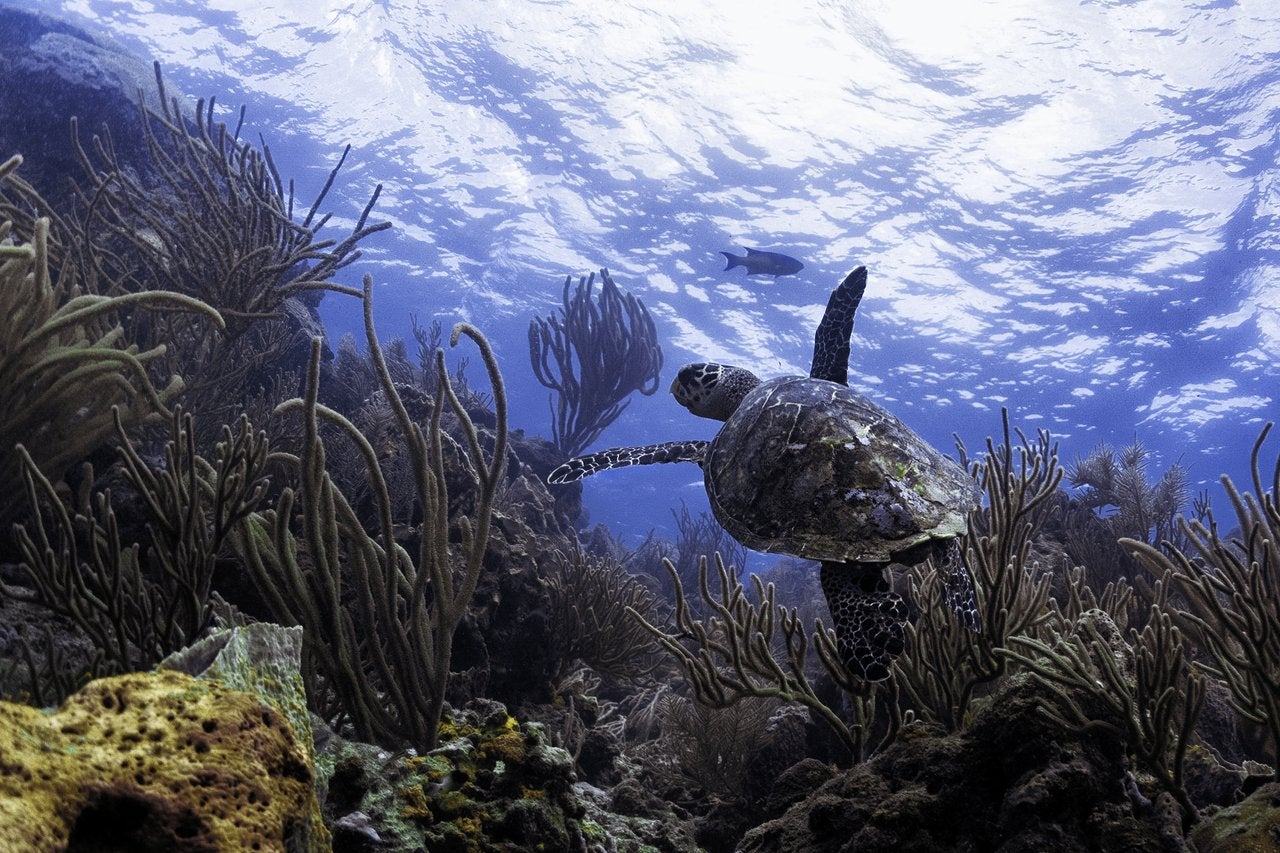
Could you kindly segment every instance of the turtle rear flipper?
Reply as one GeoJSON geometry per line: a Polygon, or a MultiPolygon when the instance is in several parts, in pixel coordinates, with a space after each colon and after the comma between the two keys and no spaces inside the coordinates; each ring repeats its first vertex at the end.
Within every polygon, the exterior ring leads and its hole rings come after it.
{"type": "Polygon", "coordinates": [[[604,470],[637,465],[665,463],[694,462],[701,464],[709,442],[700,440],[691,440],[632,447],[613,448],[584,456],[572,458],[559,466],[548,475],[547,480],[549,484],[562,484],[576,481],[604,470]]]}
{"type": "Polygon", "coordinates": [[[972,575],[963,557],[962,549],[958,538],[954,538],[945,543],[940,543],[934,554],[934,563],[942,585],[943,600],[963,626],[976,633],[981,633],[981,619],[972,575]]]}
{"type": "Polygon", "coordinates": [[[905,628],[908,612],[904,599],[892,591],[884,575],[885,563],[822,562],[821,583],[835,630],[838,650],[844,664],[856,678],[866,681],[881,681],[890,677],[889,667],[905,647],[905,628]]]}

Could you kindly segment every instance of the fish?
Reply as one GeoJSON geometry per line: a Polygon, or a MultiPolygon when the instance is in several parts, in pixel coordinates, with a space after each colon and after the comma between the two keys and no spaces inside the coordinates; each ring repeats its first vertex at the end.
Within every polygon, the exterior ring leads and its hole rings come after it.
{"type": "Polygon", "coordinates": [[[775,277],[794,274],[805,268],[801,261],[784,254],[744,247],[747,256],[738,256],[726,251],[721,252],[727,259],[726,272],[738,265],[748,269],[747,275],[771,275],[775,277]]]}

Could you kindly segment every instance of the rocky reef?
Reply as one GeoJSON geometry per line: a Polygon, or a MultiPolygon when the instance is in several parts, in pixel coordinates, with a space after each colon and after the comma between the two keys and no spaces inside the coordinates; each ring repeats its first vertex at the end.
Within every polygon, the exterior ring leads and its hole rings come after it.
{"type": "Polygon", "coordinates": [[[324,837],[306,835],[310,815],[318,810],[309,752],[278,710],[247,694],[173,671],[149,674],[133,673],[96,680],[70,697],[51,715],[24,705],[0,703],[0,845],[9,850],[109,849],[207,851],[325,849],[324,837]]]}
{"type": "Polygon", "coordinates": [[[1228,487],[1232,520],[1186,500],[1178,471],[1149,484],[1137,451],[1062,466],[1052,435],[1020,433],[1006,418],[982,452],[957,456],[985,493],[960,541],[976,581],[981,634],[955,621],[930,564],[892,569],[894,589],[913,604],[905,651],[882,683],[860,682],[838,661],[814,565],[786,559],[752,576],[713,518],[677,513],[680,538],[623,550],[603,527],[587,529],[579,485],[548,487],[547,474],[610,424],[632,392],[653,393],[662,361],[654,319],[606,274],[598,297],[589,278],[563,282],[563,315],[531,323],[530,351],[544,384],[565,397],[553,442],[509,428],[502,370],[480,327],[414,328],[412,342],[378,338],[371,278],[357,287],[332,280],[386,224],[374,221],[377,187],[350,230],[328,235],[323,191],[300,222],[267,154],[166,88],[161,73],[102,38],[16,7],[0,7],[0,383],[10,403],[0,427],[0,673],[0,823],[4,849],[612,851],[1202,851],[1272,849],[1280,727],[1280,466],[1268,478],[1266,430],[1253,450],[1254,492],[1228,487]],[[326,342],[313,310],[321,291],[364,312],[365,341],[326,342]],[[575,374],[571,348],[638,363],[575,374]],[[458,348],[479,357],[469,374],[458,348]]]}

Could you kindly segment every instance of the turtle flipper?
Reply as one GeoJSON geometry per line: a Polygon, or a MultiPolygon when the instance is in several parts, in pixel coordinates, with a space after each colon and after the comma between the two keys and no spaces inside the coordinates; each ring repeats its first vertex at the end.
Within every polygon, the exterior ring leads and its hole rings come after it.
{"type": "Polygon", "coordinates": [[[908,612],[903,598],[892,591],[884,576],[885,565],[881,563],[822,562],[821,582],[835,630],[838,650],[844,663],[853,675],[865,681],[880,681],[890,677],[889,667],[905,647],[905,628],[908,612]]]}
{"type": "Polygon", "coordinates": [[[960,623],[975,633],[981,633],[981,619],[972,575],[963,557],[963,553],[958,538],[952,538],[944,548],[940,547],[934,554],[934,564],[941,582],[944,602],[955,614],[960,623]]]}
{"type": "Polygon", "coordinates": [[[572,482],[605,470],[636,465],[664,463],[693,462],[701,464],[709,442],[700,440],[692,440],[633,447],[613,448],[584,456],[572,458],[559,466],[548,475],[547,480],[549,484],[562,484],[572,482]]]}
{"type": "Polygon", "coordinates": [[[860,266],[850,273],[830,296],[827,308],[815,334],[814,348],[810,377],[847,385],[848,367],[854,318],[867,284],[867,271],[865,266],[860,266]]]}
{"type": "Polygon", "coordinates": [[[973,576],[964,560],[964,549],[960,547],[960,539],[953,538],[944,540],[939,539],[929,544],[929,556],[933,561],[933,568],[938,574],[938,580],[942,585],[942,600],[964,627],[977,633],[982,632],[982,613],[978,612],[978,597],[974,590],[973,576]]]}

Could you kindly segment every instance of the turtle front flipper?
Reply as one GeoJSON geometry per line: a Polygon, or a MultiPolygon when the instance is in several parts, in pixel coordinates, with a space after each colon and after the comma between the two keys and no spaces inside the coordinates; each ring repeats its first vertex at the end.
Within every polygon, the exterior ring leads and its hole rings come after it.
{"type": "Polygon", "coordinates": [[[904,600],[892,590],[884,575],[885,563],[835,562],[822,562],[821,582],[836,634],[838,650],[845,665],[855,677],[865,681],[881,681],[890,677],[889,667],[905,647],[905,629],[908,613],[904,600]]]}
{"type": "Polygon", "coordinates": [[[867,271],[865,266],[860,266],[850,273],[830,296],[827,308],[816,331],[810,377],[847,385],[847,378],[854,318],[867,284],[867,271]]]}
{"type": "Polygon", "coordinates": [[[547,480],[549,484],[563,484],[573,482],[605,470],[636,465],[688,462],[702,463],[709,441],[691,440],[632,447],[614,448],[571,459],[560,465],[548,475],[547,480]]]}

